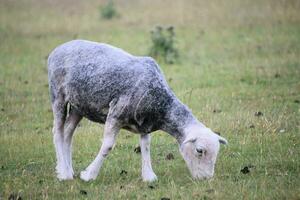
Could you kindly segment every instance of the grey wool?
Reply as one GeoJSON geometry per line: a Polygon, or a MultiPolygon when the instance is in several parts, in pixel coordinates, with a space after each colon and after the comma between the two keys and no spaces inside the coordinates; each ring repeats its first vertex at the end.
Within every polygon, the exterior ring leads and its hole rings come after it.
{"type": "Polygon", "coordinates": [[[193,177],[201,179],[213,177],[215,163],[219,148],[219,143],[226,143],[225,139],[216,135],[196,119],[188,108],[180,102],[168,85],[161,70],[155,60],[149,57],[134,56],[120,49],[110,45],[82,40],[74,40],[58,46],[48,57],[48,73],[50,94],[54,119],[53,128],[53,138],[56,150],[57,164],[56,168],[57,176],[61,180],[73,179],[74,173],[72,165],[72,154],[71,147],[73,133],[80,120],[84,117],[92,121],[105,124],[102,145],[100,150],[94,161],[80,174],[80,178],[85,181],[95,180],[104,160],[112,149],[121,128],[140,134],[140,142],[142,158],[142,177],[144,181],[153,181],[158,179],[152,169],[150,155],[150,133],[157,130],[163,130],[177,139],[181,153],[189,168],[193,177]]]}
{"type": "Polygon", "coordinates": [[[155,60],[150,57],[142,57],[134,56],[118,48],[105,44],[81,40],[75,40],[66,43],[56,48],[50,55],[48,61],[48,74],[50,82],[50,86],[51,102],[60,101],[61,105],[69,103],[72,109],[80,115],[89,119],[95,122],[105,123],[108,113],[122,124],[122,128],[142,134],[152,132],[158,130],[164,130],[180,140],[182,139],[181,131],[187,123],[197,122],[189,109],[178,100],[166,82],[163,74],[155,60]]]}

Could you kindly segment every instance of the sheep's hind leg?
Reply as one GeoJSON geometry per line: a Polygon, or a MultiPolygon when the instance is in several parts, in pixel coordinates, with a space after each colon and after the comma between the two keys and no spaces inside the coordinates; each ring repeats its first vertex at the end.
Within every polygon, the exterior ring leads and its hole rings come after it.
{"type": "Polygon", "coordinates": [[[64,153],[64,127],[66,115],[67,107],[66,109],[66,104],[62,98],[58,98],[53,102],[52,106],[54,118],[53,127],[53,139],[55,147],[57,160],[57,164],[56,168],[57,178],[60,180],[64,180],[73,179],[73,175],[70,169],[68,169],[66,161],[66,156],[64,153]]]}
{"type": "Polygon", "coordinates": [[[118,124],[118,121],[114,119],[107,119],[106,124],[105,122],[104,135],[103,142],[100,150],[94,161],[83,171],[81,172],[80,177],[82,180],[86,181],[95,180],[97,176],[99,173],[101,167],[104,160],[111,150],[112,149],[115,142],[116,137],[119,132],[120,128],[118,124]]]}
{"type": "Polygon", "coordinates": [[[64,130],[64,138],[63,149],[67,166],[68,170],[70,170],[72,174],[73,175],[74,175],[74,171],[72,165],[72,137],[76,128],[76,127],[82,118],[82,116],[78,114],[71,106],[70,109],[69,114],[65,123],[64,130]]]}
{"type": "Polygon", "coordinates": [[[143,181],[151,182],[157,180],[157,177],[153,171],[151,163],[150,150],[150,146],[151,138],[150,134],[145,134],[147,135],[141,135],[140,139],[140,143],[142,159],[142,175],[143,181]]]}

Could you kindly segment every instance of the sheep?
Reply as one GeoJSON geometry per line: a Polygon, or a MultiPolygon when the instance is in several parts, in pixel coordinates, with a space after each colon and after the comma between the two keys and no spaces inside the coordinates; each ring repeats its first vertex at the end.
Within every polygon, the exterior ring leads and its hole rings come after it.
{"type": "Polygon", "coordinates": [[[157,177],[152,168],[150,154],[150,133],[160,129],[177,139],[179,149],[194,179],[207,179],[212,177],[214,173],[214,167],[221,143],[226,144],[226,139],[216,134],[197,120],[189,109],[175,95],[168,85],[158,64],[150,57],[134,56],[120,49],[107,44],[81,40],[73,40],[59,46],[52,51],[48,59],[48,73],[50,96],[54,118],[53,125],[53,138],[57,160],[56,171],[58,180],[66,180],[73,179],[74,173],[72,166],[72,138],[75,128],[83,117],[95,122],[104,124],[104,133],[102,145],[99,152],[94,160],[85,170],[80,173],[80,178],[85,181],[95,180],[98,174],[103,162],[113,147],[120,129],[126,129],[134,133],[140,134],[140,142],[142,162],[142,180],[148,182],[155,181],[157,177]]]}

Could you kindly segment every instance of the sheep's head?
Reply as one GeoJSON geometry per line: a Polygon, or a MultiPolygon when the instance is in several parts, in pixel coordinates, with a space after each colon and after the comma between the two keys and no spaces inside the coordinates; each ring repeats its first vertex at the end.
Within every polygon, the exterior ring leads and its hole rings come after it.
{"type": "Polygon", "coordinates": [[[214,173],[214,168],[216,160],[219,150],[220,144],[227,144],[227,140],[213,132],[208,128],[200,127],[202,128],[196,127],[190,130],[187,134],[185,139],[182,143],[180,147],[180,151],[192,175],[196,179],[207,179],[212,177],[214,173]]]}

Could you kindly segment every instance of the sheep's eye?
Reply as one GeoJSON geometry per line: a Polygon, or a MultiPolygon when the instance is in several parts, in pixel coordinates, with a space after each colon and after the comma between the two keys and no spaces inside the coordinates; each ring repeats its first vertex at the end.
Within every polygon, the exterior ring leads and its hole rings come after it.
{"type": "Polygon", "coordinates": [[[201,148],[196,148],[196,150],[199,155],[200,156],[204,155],[205,151],[201,148]]]}

